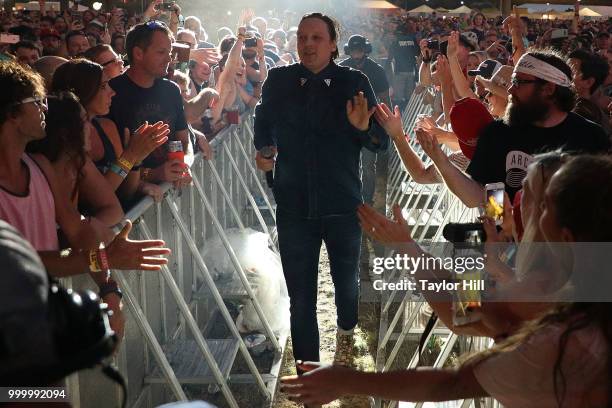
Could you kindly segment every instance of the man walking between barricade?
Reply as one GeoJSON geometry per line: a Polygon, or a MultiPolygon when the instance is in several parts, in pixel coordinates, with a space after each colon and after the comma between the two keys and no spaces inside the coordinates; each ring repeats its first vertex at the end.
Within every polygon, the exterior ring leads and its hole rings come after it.
{"type": "Polygon", "coordinates": [[[329,257],[338,317],[338,330],[335,363],[347,365],[351,363],[353,331],[358,321],[359,279],[358,269],[361,240],[361,232],[356,214],[357,207],[362,201],[359,174],[359,160],[362,147],[378,152],[388,146],[388,135],[371,117],[376,105],[375,95],[365,75],[358,71],[336,65],[338,32],[336,23],[328,16],[318,13],[303,16],[298,28],[298,51],[301,63],[272,69],[263,87],[262,99],[255,110],[255,146],[258,151],[256,159],[258,168],[266,172],[275,170],[273,189],[277,205],[278,238],[284,272],[290,297],[292,345],[296,361],[319,360],[319,335],[316,311],[318,265],[321,243],[325,242],[329,257]],[[274,146],[278,154],[276,158],[265,158],[261,149],[274,146]]]}

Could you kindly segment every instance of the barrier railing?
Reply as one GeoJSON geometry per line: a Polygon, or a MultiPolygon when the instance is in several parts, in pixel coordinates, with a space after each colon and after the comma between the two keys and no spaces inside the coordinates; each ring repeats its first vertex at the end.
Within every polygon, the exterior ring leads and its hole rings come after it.
{"type": "MultiPolygon", "coordinates": [[[[124,302],[128,310],[126,330],[116,361],[128,384],[128,405],[132,407],[152,407],[167,401],[198,399],[221,392],[227,406],[239,407],[235,393],[230,387],[231,382],[254,384],[265,404],[271,403],[288,333],[274,333],[225,232],[229,228],[253,228],[268,234],[270,248],[277,252],[274,207],[263,186],[261,175],[253,166],[254,151],[251,116],[245,115],[240,126],[233,126],[222,131],[211,143],[215,154],[212,160],[206,161],[198,154],[192,168],[193,184],[177,192],[167,183],[162,185],[166,196],[158,204],[148,197],[143,199],[124,216],[134,223],[132,236],[142,239],[164,239],[172,252],[168,265],[159,272],[112,271],[124,294],[124,302]],[[252,303],[273,349],[271,369],[259,370],[236,325],[234,303],[252,303]],[[214,236],[219,236],[233,267],[230,279],[215,279],[202,256],[204,241],[214,236]],[[231,370],[238,355],[249,373],[232,375],[231,370]],[[222,326],[226,335],[217,334],[222,326]]],[[[67,380],[74,407],[101,407],[118,406],[119,396],[111,385],[100,384],[91,373],[82,372],[67,380]]],[[[81,278],[76,278],[67,284],[81,287],[89,284],[81,278]]]]}
{"type": "MultiPolygon", "coordinates": [[[[400,204],[403,215],[411,227],[413,238],[418,242],[438,243],[442,241],[442,229],[447,223],[472,221],[477,215],[476,210],[465,207],[444,183],[438,184],[419,184],[413,180],[403,163],[396,148],[390,151],[387,193],[388,210],[395,204],[400,204]]],[[[376,370],[382,372],[390,370],[395,362],[406,339],[411,335],[416,342],[424,331],[420,320],[430,314],[426,310],[426,303],[423,297],[408,291],[400,299],[397,291],[381,291],[381,314],[376,360],[376,370]],[[394,339],[395,343],[389,353],[387,348],[394,339]],[[393,314],[393,305],[397,308],[393,314]]],[[[453,333],[439,322],[424,341],[427,345],[434,336],[440,337],[442,345],[432,367],[443,367],[456,344],[460,343],[460,351],[481,350],[490,346],[490,339],[458,336],[453,333]]],[[[423,102],[422,94],[414,92],[402,114],[403,126],[409,136],[409,143],[415,152],[424,162],[427,167],[431,162],[414,137],[412,127],[419,114],[428,114],[430,110],[423,102]]],[[[484,400],[467,400],[437,405],[447,407],[497,407],[498,403],[490,399],[484,400]]],[[[406,278],[407,271],[391,270],[382,275],[384,282],[397,282],[406,278]]],[[[418,346],[405,366],[408,369],[417,367],[420,359],[418,346]]],[[[402,407],[422,407],[423,404],[400,403],[402,407]]],[[[398,401],[389,401],[386,406],[392,408],[398,405],[398,401]]],[[[381,407],[384,402],[377,398],[374,406],[381,407]]]]}

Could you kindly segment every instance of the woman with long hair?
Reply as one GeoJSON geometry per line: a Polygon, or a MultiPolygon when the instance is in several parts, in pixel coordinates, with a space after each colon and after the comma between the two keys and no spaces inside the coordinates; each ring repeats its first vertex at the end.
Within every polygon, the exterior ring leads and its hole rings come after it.
{"type": "MultiPolygon", "coordinates": [[[[384,373],[365,373],[342,367],[330,366],[322,367],[314,363],[300,363],[301,369],[308,372],[304,375],[282,378],[283,388],[295,400],[309,404],[321,404],[329,402],[343,395],[374,395],[387,399],[411,401],[442,401],[491,396],[508,408],[573,407],[612,407],[612,303],[575,302],[561,304],[522,328],[514,335],[492,349],[480,353],[468,359],[457,368],[449,369],[424,368],[384,373]]],[[[576,156],[565,163],[551,178],[545,191],[542,210],[538,223],[542,233],[551,247],[560,242],[612,242],[612,214],[609,210],[609,204],[612,199],[612,158],[608,156],[576,156]]],[[[373,216],[360,219],[365,230],[386,242],[406,241],[408,226],[401,217],[394,223],[381,216],[373,216]]],[[[570,279],[591,279],[591,285],[597,285],[602,267],[591,270],[592,275],[575,277],[570,279]]],[[[418,247],[410,238],[405,249],[414,253],[418,247]]]]}
{"type": "Polygon", "coordinates": [[[127,129],[122,132],[123,139],[113,121],[100,117],[108,113],[114,92],[108,83],[109,79],[108,75],[99,64],[83,59],[75,59],[65,63],[57,69],[53,77],[52,86],[53,91],[69,90],[75,93],[79,99],[86,112],[87,118],[86,122],[91,136],[91,144],[88,153],[96,167],[101,172],[113,191],[117,191],[117,195],[125,202],[131,201],[138,193],[150,195],[157,199],[161,199],[161,190],[159,186],[141,181],[138,164],[154,150],[166,142],[169,131],[168,126],[161,122],[151,125],[144,123],[132,136],[127,129]]]}
{"type": "Polygon", "coordinates": [[[48,110],[46,118],[46,138],[28,144],[27,149],[28,153],[39,153],[44,155],[50,162],[58,176],[58,180],[63,184],[63,191],[68,194],[73,205],[82,209],[92,217],[88,220],[100,233],[102,237],[112,239],[112,233],[108,227],[118,223],[124,215],[116,196],[92,163],[87,154],[89,143],[89,129],[86,125],[88,116],[75,95],[69,92],[60,92],[48,95],[48,110]]]}

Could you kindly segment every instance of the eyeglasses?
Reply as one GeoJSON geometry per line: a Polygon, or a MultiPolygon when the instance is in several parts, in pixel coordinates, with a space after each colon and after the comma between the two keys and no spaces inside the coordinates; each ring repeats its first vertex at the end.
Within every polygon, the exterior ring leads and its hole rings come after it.
{"type": "Polygon", "coordinates": [[[106,62],[99,64],[103,67],[105,67],[109,65],[114,63],[117,64],[123,63],[122,57],[118,56],[113,59],[106,62]]]}
{"type": "Polygon", "coordinates": [[[536,83],[542,83],[547,82],[540,79],[531,80],[521,79],[516,78],[512,77],[510,83],[511,81],[511,85],[515,87],[518,87],[523,84],[536,83]]]}
{"type": "Polygon", "coordinates": [[[48,105],[47,98],[31,97],[22,100],[13,104],[13,106],[16,106],[33,102],[40,108],[43,109],[47,109],[48,105]]]}

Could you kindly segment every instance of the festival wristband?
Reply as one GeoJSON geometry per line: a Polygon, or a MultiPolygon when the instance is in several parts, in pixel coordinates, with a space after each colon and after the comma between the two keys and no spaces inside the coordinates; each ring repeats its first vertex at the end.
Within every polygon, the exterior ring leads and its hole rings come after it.
{"type": "Polygon", "coordinates": [[[125,157],[121,157],[116,160],[117,164],[121,166],[126,172],[129,172],[133,167],[134,165],[135,164],[130,161],[124,158],[125,157]]]}
{"type": "Polygon", "coordinates": [[[101,272],[102,269],[100,267],[97,256],[97,250],[90,250],[88,255],[89,261],[89,268],[90,272],[101,272]]]}
{"type": "Polygon", "coordinates": [[[99,249],[96,251],[98,263],[102,271],[107,271],[110,269],[107,252],[103,245],[101,245],[99,249]]]}
{"type": "Polygon", "coordinates": [[[127,177],[128,173],[127,171],[120,166],[115,163],[112,163],[110,166],[109,170],[114,173],[118,175],[122,178],[123,178],[127,177]]]}

